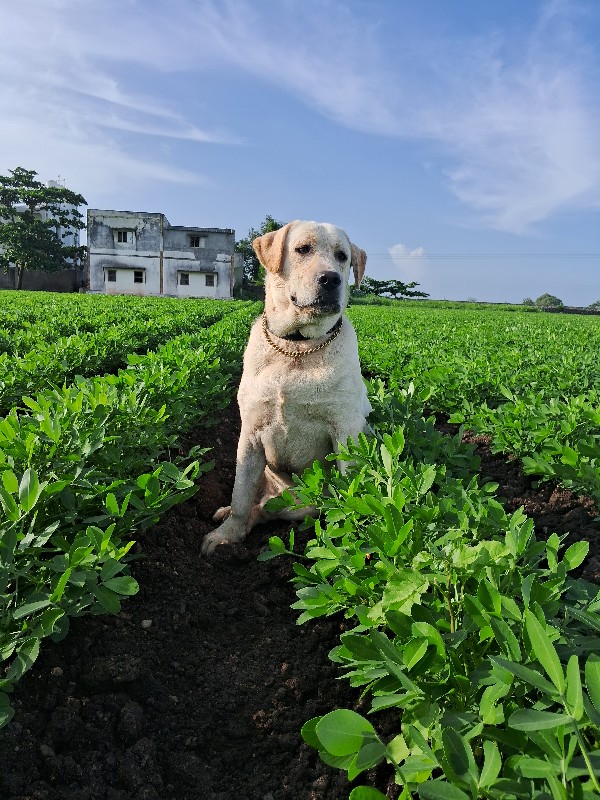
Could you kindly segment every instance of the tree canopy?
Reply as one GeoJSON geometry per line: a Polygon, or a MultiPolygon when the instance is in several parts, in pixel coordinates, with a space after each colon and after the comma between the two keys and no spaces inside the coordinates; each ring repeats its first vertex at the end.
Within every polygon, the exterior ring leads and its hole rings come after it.
{"type": "Polygon", "coordinates": [[[87,204],[82,196],[62,186],[48,186],[36,179],[37,172],[18,167],[5,176],[0,176],[0,266],[5,272],[10,265],[15,265],[19,273],[19,288],[21,284],[23,269],[53,271],[65,268],[70,261],[76,263],[85,257],[85,246],[66,245],[62,239],[86,226],[78,207],[87,204]]]}
{"type": "Polygon", "coordinates": [[[254,284],[259,284],[264,282],[264,271],[252,247],[252,241],[262,235],[280,229],[285,223],[274,219],[272,216],[267,214],[259,229],[250,228],[246,238],[236,241],[235,247],[235,251],[241,253],[243,258],[244,281],[245,285],[254,284]]]}
{"type": "Polygon", "coordinates": [[[559,299],[559,298],[548,293],[544,293],[535,300],[535,306],[542,308],[559,308],[564,306],[563,301],[559,299]]]}
{"type": "Polygon", "coordinates": [[[420,284],[413,282],[406,284],[398,280],[377,280],[366,275],[361,282],[360,293],[366,294],[370,294],[382,297],[388,297],[396,299],[411,297],[428,297],[428,293],[413,289],[420,284]]]}

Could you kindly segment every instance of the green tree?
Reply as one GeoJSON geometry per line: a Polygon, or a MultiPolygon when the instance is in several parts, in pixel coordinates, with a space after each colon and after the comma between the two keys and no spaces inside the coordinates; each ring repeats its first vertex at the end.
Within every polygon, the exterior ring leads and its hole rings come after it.
{"type": "Polygon", "coordinates": [[[0,267],[6,272],[10,265],[15,265],[18,273],[17,288],[21,288],[24,269],[33,270],[54,271],[62,269],[69,265],[69,261],[76,264],[85,257],[86,247],[66,245],[62,239],[84,227],[83,215],[78,211],[78,206],[87,204],[82,196],[62,186],[47,186],[35,178],[37,172],[18,167],[5,176],[0,176],[0,267]]]}
{"type": "Polygon", "coordinates": [[[596,310],[600,310],[600,299],[597,300],[592,303],[587,307],[590,309],[596,310]]]}
{"type": "Polygon", "coordinates": [[[417,290],[413,288],[419,285],[416,281],[406,284],[398,280],[377,280],[366,275],[361,282],[360,293],[392,298],[397,299],[409,297],[428,297],[430,294],[417,290]]]}
{"type": "Polygon", "coordinates": [[[534,301],[530,298],[528,297],[523,299],[522,304],[523,306],[527,306],[530,307],[535,305],[534,301]]]}
{"type": "Polygon", "coordinates": [[[563,301],[559,299],[559,298],[548,293],[544,293],[535,300],[535,305],[542,308],[546,307],[553,308],[560,308],[564,306],[563,301]]]}
{"type": "Polygon", "coordinates": [[[280,229],[285,223],[276,220],[268,213],[258,229],[251,228],[248,232],[246,238],[236,241],[235,247],[235,251],[241,253],[243,257],[244,281],[244,285],[256,284],[260,284],[264,283],[264,270],[261,266],[252,247],[253,240],[262,235],[280,229]]]}

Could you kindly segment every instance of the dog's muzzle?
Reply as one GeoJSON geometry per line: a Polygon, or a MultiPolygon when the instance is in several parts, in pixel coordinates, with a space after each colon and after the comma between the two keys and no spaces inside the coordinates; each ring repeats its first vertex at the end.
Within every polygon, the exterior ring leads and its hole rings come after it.
{"type": "Polygon", "coordinates": [[[323,313],[337,313],[341,311],[340,290],[342,279],[338,273],[332,270],[329,270],[318,273],[315,278],[317,289],[315,299],[309,303],[302,303],[298,302],[296,294],[291,296],[292,303],[299,309],[313,309],[323,313]]]}

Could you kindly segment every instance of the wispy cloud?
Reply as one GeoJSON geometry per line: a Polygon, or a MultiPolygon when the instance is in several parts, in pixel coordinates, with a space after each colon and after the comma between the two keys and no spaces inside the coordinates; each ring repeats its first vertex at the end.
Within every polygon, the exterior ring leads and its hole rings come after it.
{"type": "Polygon", "coordinates": [[[200,86],[217,69],[253,76],[257,95],[262,87],[277,86],[341,125],[364,133],[420,143],[420,156],[434,164],[440,179],[463,205],[465,215],[457,222],[525,234],[563,210],[600,206],[600,106],[597,89],[600,67],[597,51],[585,41],[586,14],[599,14],[592,5],[586,9],[576,0],[548,0],[536,21],[467,35],[453,28],[436,27],[424,14],[395,11],[395,20],[402,30],[387,30],[388,4],[351,2],[339,0],[283,0],[261,3],[236,0],[173,0],[168,5],[150,0],[98,0],[93,4],[70,0],[29,0],[27,4],[7,4],[3,11],[3,44],[0,53],[0,150],[11,167],[27,141],[36,151],[36,169],[52,174],[65,161],[74,177],[84,174],[91,189],[128,180],[201,181],[202,177],[177,168],[157,148],[156,140],[202,144],[239,142],[244,136],[243,127],[224,133],[213,127],[209,109],[203,119],[182,105],[182,96],[170,98],[154,86],[154,80],[180,71],[192,87],[200,86]]]}
{"type": "Polygon", "coordinates": [[[402,47],[397,47],[397,36],[387,37],[375,6],[369,17],[352,14],[360,7],[338,2],[283,2],[278,14],[238,0],[217,3],[206,0],[197,4],[193,13],[207,33],[209,55],[233,65],[271,83],[285,87],[340,124],[370,133],[428,142],[442,179],[470,213],[461,222],[524,234],[559,211],[575,207],[594,207],[600,203],[600,111],[596,86],[600,72],[597,53],[585,43],[585,13],[576,2],[552,0],[542,7],[538,20],[529,27],[492,28],[485,35],[469,36],[437,32],[423,20],[402,32],[402,47]]]}
{"type": "MultiPolygon", "coordinates": [[[[0,54],[0,149],[5,169],[20,165],[35,168],[44,179],[60,172],[84,194],[107,193],[129,181],[141,185],[156,182],[196,184],[205,182],[201,174],[174,166],[140,143],[147,137],[203,143],[234,143],[235,138],[205,130],[146,88],[127,89],[117,78],[117,65],[128,59],[127,42],[122,27],[131,38],[133,26],[122,22],[135,10],[130,3],[115,5],[112,13],[101,14],[100,3],[92,8],[72,0],[33,0],[26,8],[16,5],[3,10],[3,45],[0,54]],[[122,135],[134,134],[143,137],[134,145],[122,135]]],[[[152,47],[152,36],[144,42],[134,38],[131,56],[134,62],[152,47]]],[[[160,33],[157,27],[154,54],[159,52],[160,33]]]]}

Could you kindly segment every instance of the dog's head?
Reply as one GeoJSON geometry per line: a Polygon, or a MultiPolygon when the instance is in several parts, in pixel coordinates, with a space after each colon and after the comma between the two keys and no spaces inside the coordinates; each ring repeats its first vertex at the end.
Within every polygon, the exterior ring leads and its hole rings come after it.
{"type": "Polygon", "coordinates": [[[359,285],[365,271],[366,255],[364,251],[352,244],[343,230],[331,224],[302,221],[294,221],[274,232],[266,234],[254,240],[253,247],[261,263],[267,271],[266,290],[267,313],[273,333],[284,336],[298,331],[309,338],[321,337],[335,322],[347,304],[349,292],[348,280],[351,268],[354,275],[355,287],[359,285]]]}

